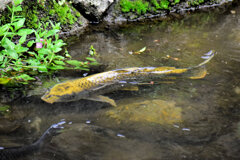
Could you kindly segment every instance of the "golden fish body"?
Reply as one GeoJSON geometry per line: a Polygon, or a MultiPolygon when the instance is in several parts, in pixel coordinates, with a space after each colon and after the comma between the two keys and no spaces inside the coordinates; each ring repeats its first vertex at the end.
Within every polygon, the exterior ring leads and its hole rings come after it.
{"type": "Polygon", "coordinates": [[[77,79],[64,82],[56,85],[42,97],[42,101],[43,100],[49,103],[60,102],[64,102],[73,101],[81,99],[88,99],[97,95],[108,93],[115,90],[133,85],[137,85],[139,83],[148,82],[154,80],[170,79],[183,78],[197,79],[205,77],[206,71],[204,65],[206,63],[212,58],[214,54],[202,63],[194,67],[185,68],[165,67],[137,67],[121,69],[104,72],[77,79]]]}

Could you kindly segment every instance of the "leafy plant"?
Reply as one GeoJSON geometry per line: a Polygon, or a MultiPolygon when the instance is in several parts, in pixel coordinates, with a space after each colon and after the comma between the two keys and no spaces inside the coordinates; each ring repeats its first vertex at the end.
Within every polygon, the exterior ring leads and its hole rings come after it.
{"type": "MultiPolygon", "coordinates": [[[[43,24],[38,23],[38,29],[34,30],[34,29],[25,28],[25,18],[21,16],[16,16],[15,12],[21,12],[22,10],[21,4],[23,0],[14,0],[12,7],[8,7],[11,14],[11,22],[4,25],[0,25],[0,84],[7,84],[12,81],[18,82],[26,84],[28,81],[35,80],[34,75],[42,73],[48,74],[54,71],[64,69],[74,69],[89,70],[89,65],[97,65],[97,61],[93,58],[94,54],[87,58],[85,62],[83,62],[76,60],[67,60],[67,58],[71,58],[67,51],[62,51],[64,46],[66,45],[63,40],[59,39],[58,33],[60,30],[60,23],[54,24],[51,21],[47,23],[43,24]],[[34,37],[29,40],[30,36],[34,37]],[[61,52],[63,54],[58,54],[61,52]]],[[[96,50],[92,47],[93,53],[96,50]]]]}

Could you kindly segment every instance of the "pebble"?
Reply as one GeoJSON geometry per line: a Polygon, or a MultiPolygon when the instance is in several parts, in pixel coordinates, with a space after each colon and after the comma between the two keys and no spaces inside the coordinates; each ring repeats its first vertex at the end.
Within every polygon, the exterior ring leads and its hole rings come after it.
{"type": "Polygon", "coordinates": [[[118,137],[125,138],[125,136],[119,133],[117,135],[118,137]]]}

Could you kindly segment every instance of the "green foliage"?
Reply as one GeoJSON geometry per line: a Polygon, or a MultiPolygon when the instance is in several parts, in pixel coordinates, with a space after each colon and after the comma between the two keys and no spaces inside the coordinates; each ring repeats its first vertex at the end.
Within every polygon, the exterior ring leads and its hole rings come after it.
{"type": "MultiPolygon", "coordinates": [[[[70,3],[65,1],[66,0],[58,0],[57,2],[54,0],[48,1],[44,0],[38,1],[40,0],[33,0],[31,1],[24,1],[24,4],[21,12],[16,12],[16,16],[21,16],[25,18],[25,24],[27,27],[37,29],[39,23],[45,23],[51,20],[53,20],[56,22],[60,22],[62,26],[66,24],[71,26],[73,24],[78,21],[78,17],[80,17],[80,13],[73,7],[72,7],[70,3]]],[[[11,13],[6,11],[5,11],[3,16],[0,17],[0,21],[4,24],[9,23],[11,19],[11,13]]]]}
{"type": "Polygon", "coordinates": [[[54,0],[53,1],[53,9],[50,10],[50,13],[51,15],[56,14],[58,15],[58,19],[61,23],[62,24],[68,24],[72,25],[73,24],[77,21],[77,17],[75,16],[80,16],[79,12],[78,12],[74,9],[73,8],[71,12],[71,9],[67,3],[63,0],[62,1],[58,1],[58,3],[54,0]],[[76,15],[72,14],[73,11],[76,15]]]}
{"type": "MultiPolygon", "coordinates": [[[[54,24],[51,21],[47,23],[43,24],[39,24],[37,30],[26,28],[25,23],[26,19],[22,16],[16,16],[16,12],[21,12],[22,10],[21,4],[22,0],[15,0],[13,5],[9,9],[11,13],[11,18],[9,23],[2,25],[0,23],[0,84],[7,84],[11,81],[18,82],[25,84],[32,80],[35,80],[34,75],[37,75],[41,73],[49,74],[53,71],[64,69],[76,69],[89,70],[89,65],[97,65],[96,60],[92,57],[90,57],[84,62],[73,60],[76,63],[70,63],[72,62],[66,59],[71,57],[66,50],[64,54],[58,54],[66,44],[59,38],[58,33],[60,30],[60,23],[54,24]],[[31,40],[28,40],[28,36],[35,37],[31,40]],[[66,66],[66,63],[71,64],[66,66]]],[[[92,46],[92,50],[96,51],[95,50],[92,46]]]]}
{"type": "Polygon", "coordinates": [[[145,2],[142,0],[131,1],[129,0],[121,0],[120,3],[121,8],[122,12],[128,12],[132,11],[133,12],[137,12],[137,14],[144,14],[148,11],[149,7],[149,2],[145,2]]]}
{"type": "Polygon", "coordinates": [[[174,0],[175,5],[176,4],[180,2],[180,0],[174,0]]]}
{"type": "Polygon", "coordinates": [[[205,0],[191,0],[189,1],[190,5],[191,5],[195,6],[201,4],[202,2],[203,4],[205,0]]]}
{"type": "MultiPolygon", "coordinates": [[[[176,4],[180,2],[180,0],[172,0],[174,1],[168,0],[134,0],[120,0],[120,4],[122,12],[126,12],[124,13],[131,12],[135,12],[140,15],[143,14],[144,14],[148,11],[154,11],[163,9],[167,10],[170,9],[170,5],[172,5],[176,4]]],[[[205,1],[203,0],[198,0],[201,1],[205,1]]]]}

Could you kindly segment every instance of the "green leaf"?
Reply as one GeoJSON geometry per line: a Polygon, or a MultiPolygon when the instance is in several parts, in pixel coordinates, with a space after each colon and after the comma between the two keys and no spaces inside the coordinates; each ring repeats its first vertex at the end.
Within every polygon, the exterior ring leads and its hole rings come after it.
{"type": "Polygon", "coordinates": [[[4,40],[3,38],[1,42],[3,43],[1,43],[4,48],[7,49],[14,50],[15,46],[15,44],[7,38],[5,36],[4,40]]]}
{"type": "Polygon", "coordinates": [[[76,60],[68,60],[65,62],[71,65],[78,66],[82,65],[83,62],[76,60]]]}
{"type": "Polygon", "coordinates": [[[95,59],[91,57],[86,57],[86,60],[93,61],[91,62],[96,62],[96,59],[95,59]]]}
{"type": "Polygon", "coordinates": [[[55,48],[54,46],[53,50],[54,48],[54,53],[57,53],[61,51],[63,49],[59,47],[55,48]]]}
{"type": "Polygon", "coordinates": [[[39,36],[42,37],[46,35],[47,33],[46,29],[45,31],[39,33],[39,36]]]}
{"type": "Polygon", "coordinates": [[[14,0],[14,5],[16,6],[22,3],[24,1],[22,0],[14,0]]]}
{"type": "Polygon", "coordinates": [[[18,53],[26,52],[30,49],[26,47],[22,47],[20,43],[19,45],[16,46],[15,49],[17,53],[18,53]]]}
{"type": "Polygon", "coordinates": [[[3,85],[8,83],[11,79],[9,78],[0,78],[0,84],[4,84],[3,85]]]}
{"type": "Polygon", "coordinates": [[[20,36],[27,35],[33,33],[35,31],[32,29],[23,29],[19,30],[17,34],[20,36]]]}
{"type": "Polygon", "coordinates": [[[4,36],[8,37],[12,37],[16,34],[15,33],[11,32],[6,32],[5,31],[4,36]]]}
{"type": "Polygon", "coordinates": [[[47,35],[44,35],[44,39],[46,39],[50,36],[53,36],[58,32],[60,31],[57,29],[53,29],[49,31],[45,34],[47,35]]]}
{"type": "Polygon", "coordinates": [[[39,55],[47,55],[51,53],[52,53],[50,49],[42,48],[38,50],[39,55]]]}
{"type": "Polygon", "coordinates": [[[52,66],[48,66],[48,68],[52,70],[56,70],[65,69],[63,66],[59,65],[56,65],[52,66]]]}
{"type": "Polygon", "coordinates": [[[26,74],[21,74],[23,75],[17,76],[15,78],[16,80],[27,81],[34,80],[36,79],[26,74]]]}
{"type": "Polygon", "coordinates": [[[62,61],[54,60],[54,63],[58,65],[64,65],[66,64],[62,61]]]}
{"type": "Polygon", "coordinates": [[[55,56],[54,59],[63,60],[66,58],[62,56],[57,55],[59,56],[55,56]]]}
{"type": "Polygon", "coordinates": [[[15,28],[15,30],[17,30],[23,27],[24,26],[25,18],[22,18],[16,22],[12,23],[12,24],[15,28]]]}
{"type": "Polygon", "coordinates": [[[61,40],[57,40],[56,42],[55,40],[55,46],[57,47],[61,47],[67,44],[65,43],[61,40]]]}
{"type": "Polygon", "coordinates": [[[28,35],[23,35],[19,40],[19,44],[23,44],[26,40],[26,36],[28,35]]]}
{"type": "Polygon", "coordinates": [[[30,47],[28,48],[32,47],[32,45],[36,42],[33,40],[32,40],[27,43],[27,47],[30,47]]]}
{"type": "Polygon", "coordinates": [[[97,62],[91,62],[90,65],[92,66],[96,66],[100,64],[97,62]]]}
{"type": "Polygon", "coordinates": [[[90,69],[78,66],[73,69],[78,69],[86,71],[89,71],[90,69]]]}
{"type": "MultiPolygon", "coordinates": [[[[3,61],[5,56],[3,54],[2,56],[0,51],[0,62],[1,62],[3,61]]],[[[1,64],[1,63],[0,63],[0,64],[1,64]]]]}
{"type": "Polygon", "coordinates": [[[6,24],[0,27],[0,36],[4,36],[5,32],[9,29],[9,24],[6,24]]]}
{"type": "Polygon", "coordinates": [[[36,38],[36,42],[40,42],[40,38],[39,34],[35,31],[34,31],[36,38]]]}
{"type": "Polygon", "coordinates": [[[22,7],[20,6],[16,6],[18,7],[13,7],[13,11],[15,12],[22,11],[22,7]]]}
{"type": "Polygon", "coordinates": [[[41,72],[48,72],[48,70],[46,66],[42,65],[43,66],[38,66],[38,71],[41,72]]]}
{"type": "Polygon", "coordinates": [[[14,59],[18,59],[19,56],[18,55],[16,51],[14,50],[8,49],[10,50],[6,50],[6,51],[11,58],[14,59]]]}

